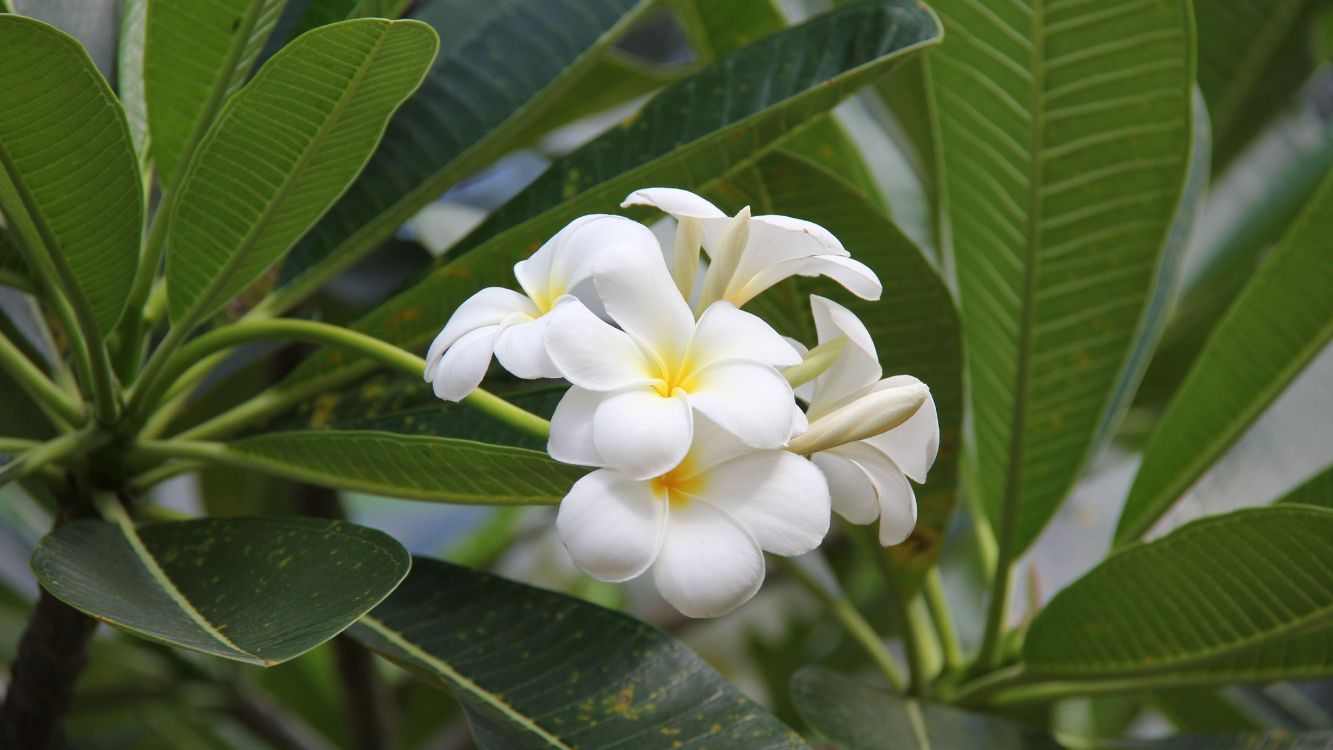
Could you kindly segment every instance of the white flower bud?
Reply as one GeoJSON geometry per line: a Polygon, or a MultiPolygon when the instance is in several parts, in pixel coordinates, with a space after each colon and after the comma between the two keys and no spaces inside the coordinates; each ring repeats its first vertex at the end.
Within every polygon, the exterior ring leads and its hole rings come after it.
{"type": "Polygon", "coordinates": [[[929,396],[929,387],[919,383],[888,387],[884,379],[855,394],[842,404],[811,420],[809,429],[789,442],[788,451],[808,455],[879,435],[903,424],[919,410],[929,396]]]}

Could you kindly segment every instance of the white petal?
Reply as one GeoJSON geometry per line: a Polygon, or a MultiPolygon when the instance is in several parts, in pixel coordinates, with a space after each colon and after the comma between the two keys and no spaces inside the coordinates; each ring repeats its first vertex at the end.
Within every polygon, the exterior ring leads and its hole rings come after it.
{"type": "MultiPolygon", "coordinates": [[[[564,292],[557,289],[554,296],[550,296],[552,290],[553,270],[556,266],[558,257],[565,253],[566,241],[586,223],[608,216],[603,214],[578,217],[565,226],[526,259],[517,263],[514,268],[515,277],[528,295],[534,300],[546,298],[548,303],[564,292]]],[[[577,249],[589,250],[594,248],[585,245],[577,249]]],[[[570,262],[566,261],[561,265],[568,266],[570,262]]],[[[586,261],[591,264],[591,257],[586,261]]]]}
{"type": "Polygon", "coordinates": [[[672,278],[659,249],[655,247],[650,250],[601,254],[594,265],[594,284],[609,316],[627,333],[641,345],[653,350],[665,360],[677,360],[683,353],[694,327],[694,317],[672,278]]]}
{"type": "Polygon", "coordinates": [[[596,447],[607,466],[618,469],[632,478],[647,479],[664,474],[680,463],[689,450],[693,427],[689,401],[681,394],[664,398],[653,387],[637,387],[606,395],[594,413],[594,438],[596,447]]]}
{"type": "Polygon", "coordinates": [[[891,546],[906,540],[914,528],[917,517],[917,504],[912,486],[900,468],[881,453],[863,443],[846,446],[839,453],[850,459],[870,477],[878,499],[880,514],[879,538],[882,545],[891,546]]]}
{"type": "Polygon", "coordinates": [[[545,348],[560,373],[574,384],[590,390],[609,391],[649,382],[652,376],[642,351],[626,334],[602,320],[576,300],[560,304],[546,316],[548,320],[545,337],[545,348]]]}
{"type": "Polygon", "coordinates": [[[821,452],[810,458],[824,473],[829,485],[832,508],[850,522],[856,524],[867,524],[872,522],[879,516],[879,506],[874,487],[866,473],[857,465],[831,452],[821,452]]]}
{"type": "Polygon", "coordinates": [[[688,454],[688,461],[694,473],[703,473],[713,466],[756,450],[740,440],[737,436],[721,427],[702,414],[696,412],[693,416],[693,425],[691,445],[688,454]]]}
{"type": "Polygon", "coordinates": [[[594,443],[593,434],[593,419],[597,407],[605,397],[605,394],[573,387],[567,391],[558,404],[552,417],[547,451],[553,459],[569,464],[591,466],[603,466],[604,462],[594,443]]]}
{"type": "Polygon", "coordinates": [[[561,539],[576,565],[596,579],[617,582],[636,577],[649,568],[657,558],[664,534],[667,508],[666,497],[655,495],[649,483],[634,481],[613,470],[602,469],[579,479],[559,506],[557,525],[561,539]]]}
{"type": "Polygon", "coordinates": [[[696,367],[704,367],[711,363],[732,360],[746,360],[776,366],[790,366],[802,362],[801,354],[795,349],[765,321],[749,313],[739,310],[729,302],[721,301],[710,305],[700,318],[690,342],[688,357],[696,367]]]}
{"type": "MultiPolygon", "coordinates": [[[[918,411],[904,423],[889,431],[868,439],[868,443],[886,454],[908,477],[919,483],[925,483],[928,472],[938,454],[940,434],[937,412],[932,396],[928,396],[918,411]]],[[[884,383],[894,386],[919,383],[917,378],[901,375],[887,378],[884,383]]]]}
{"type": "Polygon", "coordinates": [[[597,259],[602,255],[635,257],[640,252],[661,253],[660,246],[651,231],[644,225],[624,217],[611,215],[597,215],[591,220],[580,225],[566,237],[560,251],[555,257],[552,269],[552,280],[563,283],[567,291],[584,280],[592,277],[597,259]]]}
{"type": "Polygon", "coordinates": [[[622,202],[621,206],[643,205],[650,206],[677,217],[688,217],[705,219],[712,218],[725,218],[726,214],[704,198],[686,190],[674,188],[647,188],[634,191],[622,202]]]}
{"type": "Polygon", "coordinates": [[[515,376],[523,379],[554,378],[561,377],[561,373],[547,353],[544,336],[548,321],[546,315],[537,319],[503,327],[495,344],[495,355],[502,366],[515,376]]]}
{"type": "Polygon", "coordinates": [[[725,510],[749,531],[764,550],[786,556],[802,554],[818,546],[828,531],[830,519],[829,489],[823,473],[808,461],[787,451],[753,451],[708,469],[699,497],[725,510]]]}
{"type": "Polygon", "coordinates": [[[426,381],[434,381],[434,373],[444,352],[465,334],[484,326],[497,325],[516,313],[532,317],[540,314],[529,298],[515,291],[499,287],[489,287],[481,290],[460,304],[442,330],[433,341],[427,354],[427,368],[424,375],[426,381]]]}
{"type": "Polygon", "coordinates": [[[745,278],[743,286],[729,291],[726,297],[740,306],[783,279],[796,275],[809,276],[827,276],[846,288],[857,296],[867,300],[878,300],[882,294],[882,285],[873,271],[862,263],[851,258],[828,255],[822,255],[783,261],[766,267],[745,278]]]}
{"type": "Polygon", "coordinates": [[[816,415],[835,402],[878,381],[882,373],[873,341],[868,330],[855,314],[843,306],[820,296],[811,295],[811,308],[820,344],[842,337],[847,338],[847,343],[832,366],[816,380],[811,412],[816,415]]]}
{"type": "Polygon", "coordinates": [[[438,398],[454,402],[460,401],[478,387],[485,375],[493,353],[495,341],[500,331],[500,326],[486,326],[466,333],[445,351],[433,373],[433,391],[438,398]]]}
{"type": "Polygon", "coordinates": [[[743,362],[727,362],[713,365],[696,372],[696,382],[689,392],[690,403],[695,409],[754,448],[779,448],[790,439],[793,425],[792,405],[794,401],[791,387],[783,377],[771,367],[743,362]]]}
{"type": "Polygon", "coordinates": [[[729,613],[751,598],[758,590],[764,578],[764,562],[761,549],[755,539],[726,513],[704,501],[673,504],[668,513],[667,528],[658,557],[652,567],[653,580],[658,590],[669,603],[682,613],[691,617],[716,617],[729,613]]]}

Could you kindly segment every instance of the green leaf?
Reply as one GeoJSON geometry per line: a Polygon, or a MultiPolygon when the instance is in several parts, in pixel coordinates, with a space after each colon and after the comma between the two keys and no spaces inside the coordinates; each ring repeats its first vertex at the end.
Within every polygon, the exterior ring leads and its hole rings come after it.
{"type": "Polygon", "coordinates": [[[183,179],[168,229],[168,307],[173,323],[187,325],[203,318],[256,279],[294,243],[343,192],[368,159],[394,110],[419,85],[436,51],[438,39],[429,26],[411,21],[355,20],[319,28],[288,45],[265,64],[253,80],[231,98],[202,141],[183,179]]]}
{"type": "Polygon", "coordinates": [[[958,315],[946,284],[925,256],[868,197],[827,167],[781,149],[762,159],[756,167],[741,173],[713,193],[719,204],[734,209],[749,201],[757,213],[774,213],[807,219],[828,228],[858,260],[871,267],[885,287],[879,302],[854,299],[834,283],[801,279],[768,292],[748,308],[809,345],[815,343],[807,295],[816,292],[845,304],[865,323],[875,343],[886,375],[903,373],[917,376],[929,385],[937,407],[941,431],[941,448],[926,485],[920,488],[918,524],[909,542],[897,549],[919,573],[933,561],[955,502],[958,439],[962,416],[962,356],[958,315]]]}
{"type": "Polygon", "coordinates": [[[1183,191],[1190,153],[1193,48],[1189,5],[1185,0],[986,4],[968,0],[940,0],[933,5],[944,20],[946,43],[926,60],[939,123],[942,215],[952,239],[971,389],[969,404],[975,431],[967,461],[982,502],[1010,553],[1019,553],[1036,538],[1084,467],[1126,368],[1156,281],[1165,243],[1183,191]]]}
{"type": "Polygon", "coordinates": [[[298,280],[308,272],[328,273],[331,268],[342,268],[371,250],[450,186],[502,156],[530,135],[532,126],[562,105],[572,86],[594,67],[602,53],[649,4],[646,0],[457,0],[426,4],[413,16],[433,26],[444,40],[441,53],[419,93],[408,101],[390,125],[381,147],[346,194],[295,249],[284,267],[284,281],[298,280]]]}
{"type": "Polygon", "coordinates": [[[1124,549],[1057,595],[1032,623],[1023,647],[1024,672],[1081,679],[1155,675],[1175,684],[1209,678],[1231,681],[1281,679],[1281,675],[1333,674],[1327,655],[1333,635],[1333,510],[1292,505],[1242,510],[1189,523],[1162,539],[1124,549]]]}
{"type": "Polygon", "coordinates": [[[130,525],[83,519],[66,524],[41,539],[30,564],[43,588],[67,604],[109,624],[147,638],[230,659],[261,665],[272,665],[300,655],[342,631],[391,592],[409,570],[411,559],[398,542],[380,532],[338,521],[294,517],[289,519],[211,519],[147,524],[135,529],[130,525]]]}
{"type": "Polygon", "coordinates": [[[142,188],[125,115],[109,87],[77,41],[49,25],[20,16],[0,15],[0,47],[10,61],[28,61],[0,67],[0,160],[0,210],[28,253],[46,258],[42,263],[66,267],[77,288],[65,291],[84,296],[100,333],[109,333],[120,316],[137,263],[144,211],[142,188]]]}
{"type": "MultiPolygon", "coordinates": [[[[939,41],[939,27],[928,9],[910,0],[885,0],[834,11],[740,49],[709,68],[660,93],[635,118],[562,159],[476,231],[467,252],[376,309],[354,327],[409,349],[423,349],[459,303],[482,287],[513,284],[512,265],[579,214],[610,211],[634,188],[668,184],[704,192],[746,166],[802,123],[824,112],[904,55],[939,41]],[[775,69],[774,60],[788,61],[775,69]]],[[[289,377],[292,383],[314,382],[316,376],[337,382],[358,362],[354,354],[325,350],[312,356],[289,377]]]]}
{"type": "Polygon", "coordinates": [[[174,189],[182,157],[188,157],[229,96],[235,93],[245,81],[281,13],[286,0],[153,0],[147,12],[145,48],[142,53],[143,87],[154,158],[164,187],[174,189]]]}
{"type": "Polygon", "coordinates": [[[486,504],[557,504],[586,469],[558,463],[538,451],[450,438],[365,431],[338,431],[276,432],[231,442],[224,446],[214,444],[198,458],[263,471],[294,480],[388,496],[429,501],[486,504]]]}
{"type": "Polygon", "coordinates": [[[1333,510],[1333,466],[1330,466],[1313,476],[1278,500],[1277,503],[1290,503],[1317,506],[1333,510]]]}
{"type": "Polygon", "coordinates": [[[754,704],[688,649],[659,630],[619,613],[564,596],[430,559],[415,558],[413,571],[397,592],[349,631],[350,636],[428,681],[451,690],[466,709],[477,745],[484,750],[626,746],[646,750],[692,747],[762,749],[807,748],[793,732],[754,704]]]}
{"type": "Polygon", "coordinates": [[[1116,529],[1115,542],[1122,544],[1140,536],[1209,468],[1333,337],[1333,295],[1329,294],[1327,279],[1333,278],[1333,179],[1330,175],[1217,327],[1144,449],[1144,457],[1116,529]]]}
{"type": "Polygon", "coordinates": [[[145,84],[144,48],[146,43],[148,0],[125,0],[118,44],[117,67],[117,91],[125,110],[132,141],[139,158],[140,170],[146,181],[149,172],[148,164],[151,159],[149,129],[145,84]]]}
{"type": "Polygon", "coordinates": [[[1228,165],[1254,135],[1290,101],[1315,67],[1311,29],[1318,0],[1213,0],[1196,17],[1198,41],[1198,81],[1212,114],[1216,140],[1215,166],[1219,171],[1228,165]]]}
{"type": "Polygon", "coordinates": [[[950,748],[971,748],[977,750],[1059,750],[1064,747],[1047,734],[1009,720],[967,712],[941,705],[911,700],[820,667],[806,667],[793,676],[791,688],[793,699],[801,715],[812,728],[831,741],[837,750],[944,750],[950,748]]]}

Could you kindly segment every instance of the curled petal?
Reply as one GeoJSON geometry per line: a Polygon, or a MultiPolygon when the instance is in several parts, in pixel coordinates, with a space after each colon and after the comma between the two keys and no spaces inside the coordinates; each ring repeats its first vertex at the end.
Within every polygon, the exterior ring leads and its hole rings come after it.
{"type": "Polygon", "coordinates": [[[605,581],[616,582],[631,579],[645,572],[657,559],[665,528],[667,505],[665,497],[655,495],[649,483],[634,481],[614,470],[602,469],[581,478],[561,502],[557,518],[557,527],[562,541],[576,565],[594,578],[605,581]]]}
{"type": "Polygon", "coordinates": [[[577,386],[590,390],[607,391],[648,383],[652,376],[643,352],[628,335],[602,320],[576,300],[558,305],[547,317],[545,348],[560,374],[577,386]]]}
{"type": "Polygon", "coordinates": [[[547,353],[544,337],[549,318],[543,315],[537,319],[509,325],[503,327],[495,343],[495,356],[503,367],[517,377],[526,379],[549,378],[561,377],[561,373],[547,353]]]}
{"type": "Polygon", "coordinates": [[[780,448],[790,439],[794,421],[792,413],[793,393],[787,381],[772,367],[745,362],[726,362],[712,365],[695,374],[696,382],[690,390],[690,403],[702,414],[749,446],[756,448],[780,448]]]}
{"type": "Polygon", "coordinates": [[[618,469],[634,479],[647,479],[667,473],[681,462],[690,448],[693,430],[693,420],[689,402],[682,393],[664,398],[653,387],[637,387],[606,395],[594,413],[593,432],[596,448],[607,466],[618,469]]]}
{"type": "Polygon", "coordinates": [[[764,268],[752,276],[744,277],[744,283],[727,293],[727,298],[739,305],[743,304],[780,281],[795,275],[808,276],[827,276],[846,288],[861,299],[878,300],[882,294],[882,284],[870,268],[852,258],[827,255],[820,255],[783,261],[764,268]]]}
{"type": "Polygon", "coordinates": [[[558,232],[527,258],[514,266],[515,277],[531,299],[549,302],[564,293],[558,288],[552,297],[552,281],[559,280],[563,285],[572,286],[577,280],[572,277],[571,269],[590,264],[598,248],[590,243],[573,243],[569,242],[586,224],[606,218],[622,218],[603,214],[595,214],[576,218],[558,232]]]}
{"type": "Polygon", "coordinates": [[[823,297],[811,295],[811,308],[820,344],[842,337],[847,338],[847,343],[832,366],[816,380],[811,412],[817,416],[826,407],[847,396],[878,381],[882,373],[875,346],[868,330],[856,315],[845,307],[823,297]]]}
{"type": "Polygon", "coordinates": [[[671,276],[660,250],[655,248],[602,254],[594,264],[594,284],[609,316],[635,341],[668,360],[678,359],[684,352],[694,327],[694,317],[671,276]]]}
{"type": "Polygon", "coordinates": [[[674,188],[645,188],[634,191],[621,203],[622,208],[637,205],[651,206],[678,218],[685,217],[704,219],[719,218],[726,218],[726,214],[710,202],[698,195],[686,190],[674,188]]]}
{"type": "Polygon", "coordinates": [[[878,499],[869,476],[856,464],[839,456],[834,452],[821,452],[811,457],[812,462],[824,473],[829,485],[832,509],[854,524],[867,524],[873,522],[879,515],[878,499]]]}
{"type": "Polygon", "coordinates": [[[432,386],[434,394],[441,399],[454,402],[460,401],[478,387],[485,375],[494,350],[495,341],[500,331],[500,325],[479,328],[465,334],[444,352],[433,372],[432,386]]]}
{"type": "Polygon", "coordinates": [[[823,473],[808,461],[787,451],[753,451],[712,467],[699,493],[700,498],[723,509],[749,531],[764,550],[786,556],[803,554],[818,546],[828,531],[830,518],[829,488],[823,473]]]}
{"type": "Polygon", "coordinates": [[[776,366],[789,366],[801,363],[801,354],[766,322],[756,316],[738,309],[729,302],[719,301],[709,306],[700,318],[691,340],[687,357],[697,367],[728,360],[745,360],[776,366]]]}
{"type": "Polygon", "coordinates": [[[764,562],[760,546],[751,534],[726,513],[704,501],[674,502],[668,512],[667,530],[657,559],[652,566],[653,580],[658,590],[668,602],[683,614],[696,618],[721,616],[732,611],[751,598],[758,590],[764,578],[764,562]]]}
{"type": "MultiPolygon", "coordinates": [[[[928,396],[918,411],[909,419],[897,427],[867,440],[870,445],[886,454],[913,481],[925,483],[928,472],[938,454],[940,434],[937,412],[932,396],[928,396]]],[[[884,384],[895,387],[920,383],[918,379],[903,374],[886,379],[884,384]]]]}
{"type": "Polygon", "coordinates": [[[553,459],[569,464],[589,466],[604,466],[604,460],[596,449],[593,437],[593,420],[596,409],[606,395],[572,386],[559,402],[551,419],[550,434],[547,451],[553,459]]]}
{"type": "Polygon", "coordinates": [[[433,341],[427,354],[427,368],[423,377],[427,382],[435,380],[435,371],[445,351],[467,333],[482,327],[497,325],[513,317],[535,317],[540,314],[529,298],[515,291],[499,287],[492,287],[481,290],[460,304],[442,330],[433,341]]]}
{"type": "Polygon", "coordinates": [[[879,506],[879,540],[882,545],[887,546],[898,544],[907,539],[915,526],[917,518],[917,505],[913,488],[902,470],[880,452],[863,443],[858,443],[840,448],[840,454],[853,462],[865,472],[874,486],[879,506]]]}

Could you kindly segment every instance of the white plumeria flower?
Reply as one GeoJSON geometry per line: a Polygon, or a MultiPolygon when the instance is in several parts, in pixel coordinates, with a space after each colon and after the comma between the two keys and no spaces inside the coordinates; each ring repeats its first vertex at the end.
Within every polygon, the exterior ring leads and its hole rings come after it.
{"type": "Polygon", "coordinates": [[[691,192],[674,188],[649,188],[633,191],[621,206],[649,205],[675,217],[678,221],[672,258],[672,273],[681,292],[688,296],[694,287],[700,244],[709,252],[710,264],[694,309],[701,312],[719,298],[740,307],[777,282],[795,275],[828,276],[864,300],[878,300],[883,290],[873,271],[853,258],[832,233],[815,223],[780,215],[751,216],[748,207],[731,218],[707,200],[691,192]]]}
{"type": "Polygon", "coordinates": [[[828,486],[823,475],[806,459],[782,450],[753,450],[703,418],[697,421],[690,450],[680,464],[657,476],[639,480],[615,469],[603,468],[580,479],[560,504],[557,521],[560,536],[576,565],[598,580],[617,582],[634,578],[650,570],[656,588],[673,607],[690,617],[714,617],[727,614],[749,600],[758,591],[765,574],[763,551],[788,556],[803,554],[818,546],[829,529],[830,510],[828,486]]]}
{"type": "Polygon", "coordinates": [[[561,305],[551,314],[546,333],[546,349],[561,374],[573,384],[553,415],[548,453],[557,460],[576,464],[614,467],[635,481],[662,475],[680,462],[691,445],[696,410],[753,448],[780,448],[800,424],[792,415],[794,404],[792,389],[777,368],[800,363],[801,355],[765,322],[725,301],[709,307],[697,322],[673,282],[657,246],[642,252],[636,245],[635,252],[604,253],[593,263],[593,284],[608,317],[620,327],[609,324],[580,304],[561,305]]]}
{"type": "Polygon", "coordinates": [[[853,524],[867,524],[879,519],[879,540],[885,546],[901,543],[910,535],[917,519],[917,504],[910,480],[923,484],[938,452],[940,436],[936,408],[927,388],[915,377],[900,375],[881,380],[882,371],[870,333],[851,311],[827,299],[812,294],[811,304],[820,344],[845,337],[846,344],[831,367],[812,382],[799,387],[796,394],[808,402],[809,431],[791,442],[790,448],[806,454],[828,477],[833,509],[853,524]]]}
{"type": "Polygon", "coordinates": [[[424,377],[439,398],[457,402],[469,394],[481,383],[493,354],[504,368],[516,376],[527,379],[562,376],[545,351],[544,334],[550,311],[569,301],[582,299],[594,305],[590,280],[592,262],[603,252],[619,253],[637,247],[657,251],[658,245],[650,231],[640,224],[619,216],[593,215],[576,218],[525,260],[515,264],[514,273],[524,293],[498,287],[484,288],[462,303],[430,346],[424,377]]]}

